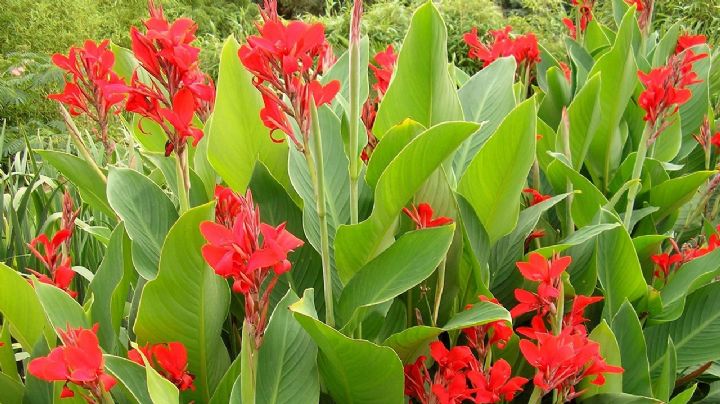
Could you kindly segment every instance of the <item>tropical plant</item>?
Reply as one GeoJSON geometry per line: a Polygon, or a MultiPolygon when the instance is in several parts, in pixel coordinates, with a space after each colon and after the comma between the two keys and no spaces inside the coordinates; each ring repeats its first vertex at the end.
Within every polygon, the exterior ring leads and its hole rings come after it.
{"type": "Polygon", "coordinates": [[[50,98],[59,102],[67,137],[64,149],[42,142],[3,160],[2,241],[4,264],[0,264],[0,402],[53,403],[59,396],[71,402],[112,403],[336,402],[340,403],[667,402],[716,401],[719,392],[719,334],[720,208],[715,102],[720,87],[714,53],[704,39],[674,26],[662,35],[653,30],[653,0],[612,3],[616,30],[593,17],[593,0],[575,2],[566,20],[565,55],[550,54],[533,33],[507,27],[468,30],[463,36],[468,56],[480,71],[472,76],[448,61],[446,24],[433,1],[424,2],[413,14],[402,46],[389,46],[371,57],[370,42],[362,28],[362,0],[353,2],[346,52],[335,58],[321,22],[283,21],[273,0],[264,1],[256,29],[239,43],[232,35],[222,46],[217,86],[200,67],[194,20],[168,17],[156,1],[149,0],[149,17],[131,30],[130,49],[93,39],[52,58],[65,74],[65,88],[50,98]],[[84,118],[88,131],[74,124],[84,118]]]}

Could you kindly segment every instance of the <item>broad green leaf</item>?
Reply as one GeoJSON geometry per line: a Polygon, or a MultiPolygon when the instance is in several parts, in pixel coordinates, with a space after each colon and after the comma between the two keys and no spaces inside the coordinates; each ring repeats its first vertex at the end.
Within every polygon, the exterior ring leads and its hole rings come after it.
{"type": "Polygon", "coordinates": [[[601,75],[597,74],[587,81],[570,104],[568,108],[568,113],[570,133],[570,144],[572,163],[572,167],[576,170],[580,170],[582,166],[590,146],[600,124],[601,118],[600,94],[601,84],[601,75]]]}
{"type": "Polygon", "coordinates": [[[0,347],[0,368],[2,373],[14,380],[21,381],[21,378],[18,372],[17,365],[10,332],[11,327],[9,320],[5,319],[0,326],[0,343],[3,343],[0,347]]]}
{"type": "Polygon", "coordinates": [[[617,312],[625,299],[635,303],[646,295],[647,288],[636,252],[630,236],[625,228],[621,226],[601,233],[597,238],[596,262],[598,273],[598,278],[604,291],[605,318],[612,318],[617,312]]]}
{"type": "Polygon", "coordinates": [[[106,194],[106,183],[94,169],[85,160],[70,154],[62,152],[50,150],[37,150],[36,152],[46,161],[54,167],[64,176],[77,187],[83,200],[93,207],[101,211],[110,217],[114,217],[115,213],[108,202],[108,198],[106,194]]]}
{"type": "MultiPolygon", "coordinates": [[[[608,325],[606,321],[602,320],[593,330],[589,335],[589,339],[596,342],[600,345],[600,354],[608,365],[621,366],[622,362],[620,349],[615,335],[608,325]]],[[[605,383],[601,386],[593,385],[590,381],[591,378],[585,379],[581,382],[579,389],[589,389],[583,395],[583,399],[597,394],[612,393],[622,393],[623,389],[623,374],[609,373],[605,375],[605,383]]]]}
{"type": "Polygon", "coordinates": [[[581,402],[588,404],[662,404],[662,401],[647,397],[623,393],[608,393],[606,394],[599,394],[591,397],[581,402]]]}
{"type": "Polygon", "coordinates": [[[129,84],[131,80],[134,69],[137,67],[138,63],[131,50],[124,47],[119,46],[113,42],[110,44],[110,48],[115,56],[115,63],[112,70],[114,71],[129,84]]]}
{"type": "Polygon", "coordinates": [[[688,296],[683,315],[677,320],[648,328],[645,332],[649,347],[648,356],[650,360],[650,370],[655,371],[661,369],[663,365],[663,356],[668,337],[672,338],[677,355],[677,368],[681,369],[701,365],[707,362],[720,359],[720,346],[716,343],[720,335],[720,311],[709,308],[720,307],[720,283],[711,283],[688,296]]]}
{"type": "Polygon", "coordinates": [[[213,117],[210,127],[206,129],[206,134],[209,138],[207,149],[208,159],[219,175],[236,191],[243,192],[248,184],[257,160],[262,161],[274,176],[287,189],[291,189],[287,172],[287,146],[273,143],[267,129],[260,118],[260,111],[263,106],[262,96],[252,84],[252,77],[241,64],[237,54],[239,45],[233,37],[229,37],[225,42],[221,53],[217,93],[213,117]]]}
{"type": "Polygon", "coordinates": [[[637,82],[637,71],[632,44],[636,25],[634,11],[627,11],[619,25],[619,30],[612,49],[601,57],[589,72],[588,77],[592,77],[600,72],[602,83],[607,83],[600,86],[599,104],[601,117],[595,136],[593,136],[585,163],[596,184],[600,183],[601,178],[605,184],[609,182],[615,169],[619,166],[624,142],[620,142],[617,137],[617,130],[628,103],[635,89],[637,82]]]}
{"type": "Polygon", "coordinates": [[[428,129],[416,137],[391,161],[379,179],[374,192],[374,205],[372,213],[366,220],[356,225],[342,226],[337,231],[335,242],[335,258],[340,279],[346,283],[362,266],[379,253],[382,241],[392,230],[395,222],[402,209],[435,171],[457,148],[460,144],[478,129],[478,124],[465,122],[446,122],[428,129]]]}
{"type": "Polygon", "coordinates": [[[682,265],[681,269],[675,272],[661,291],[662,300],[664,305],[668,306],[683,299],[690,293],[707,283],[717,276],[720,265],[720,250],[717,249],[701,257],[692,260],[682,265]]]}
{"type": "Polygon", "coordinates": [[[682,144],[681,119],[679,115],[675,114],[671,124],[665,129],[652,146],[651,157],[662,162],[670,162],[676,157],[681,149],[682,144]]]}
{"type": "Polygon", "coordinates": [[[572,99],[572,87],[571,83],[565,76],[561,69],[557,66],[552,66],[546,71],[548,91],[539,102],[538,113],[538,118],[542,120],[552,127],[557,128],[560,124],[562,113],[562,109],[568,106],[572,99]]]}
{"type": "Polygon", "coordinates": [[[287,403],[291,402],[306,403],[314,403],[319,401],[320,388],[318,371],[316,361],[317,347],[311,338],[293,318],[288,307],[300,300],[291,289],[277,305],[270,319],[265,332],[264,340],[259,352],[257,376],[257,390],[256,403],[287,403]]]}
{"type": "Polygon", "coordinates": [[[19,404],[23,402],[23,398],[25,393],[25,386],[21,383],[19,381],[15,380],[3,373],[0,373],[0,401],[3,404],[19,404]]]}
{"type": "Polygon", "coordinates": [[[715,171],[699,171],[680,177],[671,179],[651,188],[649,202],[651,206],[659,207],[659,211],[653,214],[653,219],[658,222],[678,210],[694,196],[698,189],[715,171]]]}
{"type": "Polygon", "coordinates": [[[156,122],[150,119],[145,118],[138,114],[134,114],[130,123],[132,126],[130,130],[134,138],[141,146],[141,150],[148,152],[159,153],[164,153],[167,136],[163,128],[156,122]]]}
{"type": "Polygon", "coordinates": [[[113,232],[104,258],[97,271],[90,286],[93,296],[90,312],[92,323],[99,323],[98,337],[101,345],[106,351],[115,353],[119,345],[119,335],[129,289],[134,277],[134,271],[131,260],[130,243],[122,223],[119,223],[113,232]]]}
{"type": "MultiPolygon", "coordinates": [[[[242,357],[238,355],[230,366],[214,391],[211,399],[209,403],[212,404],[225,404],[230,402],[234,403],[238,401],[231,400],[231,396],[235,385],[240,379],[242,360],[241,362],[242,357]]],[[[239,387],[238,389],[238,395],[239,393],[239,387]]]]}
{"type": "MultiPolygon", "coordinates": [[[[669,401],[669,404],[686,404],[690,402],[697,388],[697,384],[693,384],[693,385],[682,392],[678,394],[669,401]]],[[[705,402],[704,400],[700,402],[705,402]]]]}
{"type": "Polygon", "coordinates": [[[472,205],[488,234],[491,245],[501,237],[509,233],[516,225],[520,209],[521,193],[535,156],[535,145],[536,123],[534,99],[529,99],[516,107],[503,121],[492,136],[484,144],[477,153],[460,180],[457,191],[472,205]]]}
{"type": "Polygon", "coordinates": [[[395,352],[391,348],[377,345],[365,340],[357,340],[349,338],[318,320],[313,303],[312,291],[306,291],[302,299],[289,307],[295,318],[318,345],[318,365],[324,385],[335,402],[351,404],[356,403],[385,403],[394,404],[403,402],[403,393],[404,379],[402,363],[395,352]]]}
{"type": "Polygon", "coordinates": [[[456,195],[459,216],[463,237],[463,253],[457,277],[457,283],[459,290],[460,307],[475,300],[479,292],[487,292],[490,282],[490,273],[488,264],[490,252],[488,236],[479,219],[470,205],[461,195],[456,195]]]}
{"type": "Polygon", "coordinates": [[[141,404],[151,403],[152,401],[149,394],[146,376],[146,372],[144,368],[136,363],[124,358],[110,355],[104,355],[106,369],[118,380],[118,382],[125,386],[135,400],[141,404]]]}
{"type": "Polygon", "coordinates": [[[127,233],[132,242],[132,260],[138,273],[146,279],[152,279],[157,275],[161,246],[169,229],[177,219],[177,213],[171,200],[160,188],[147,177],[133,170],[122,168],[112,168],[109,173],[107,191],[110,204],[124,222],[127,233]]]}
{"type": "Polygon", "coordinates": [[[652,395],[650,380],[650,371],[648,361],[646,341],[637,314],[629,302],[625,301],[620,308],[615,316],[612,320],[612,329],[616,337],[620,349],[622,365],[624,369],[623,378],[623,391],[627,393],[649,396],[652,395]]]}
{"type": "Polygon", "coordinates": [[[681,26],[681,22],[679,21],[672,25],[665,33],[653,51],[652,66],[654,67],[658,67],[666,64],[668,57],[674,53],[676,48],[678,36],[679,36],[681,26]]]}
{"type": "Polygon", "coordinates": [[[467,310],[459,312],[442,327],[419,326],[411,327],[392,335],[382,343],[384,345],[393,348],[403,362],[404,363],[409,363],[415,360],[418,356],[427,351],[429,343],[433,341],[444,331],[453,331],[497,321],[512,321],[509,312],[501,306],[490,302],[480,302],[475,304],[467,310]]]}
{"type": "Polygon", "coordinates": [[[514,58],[498,58],[489,66],[481,70],[458,90],[458,94],[463,110],[465,120],[480,123],[487,122],[476,133],[461,146],[454,158],[453,162],[456,175],[461,176],[481,146],[499,126],[503,119],[515,106],[515,97],[513,91],[514,74],[516,69],[516,64],[514,58]]]}
{"type": "Polygon", "coordinates": [[[379,107],[372,132],[380,139],[392,127],[408,118],[428,127],[447,121],[454,121],[462,119],[463,113],[454,83],[448,71],[447,32],[442,17],[432,2],[427,2],[416,10],[399,54],[395,73],[388,89],[379,107]]]}
{"type": "Polygon", "coordinates": [[[187,398],[205,402],[210,400],[211,393],[230,365],[229,357],[221,338],[222,329],[230,299],[229,289],[225,280],[214,273],[206,264],[201,254],[201,248],[206,243],[199,230],[200,223],[214,218],[214,204],[207,204],[189,210],[170,228],[162,250],[158,276],[146,284],[143,291],[134,328],[139,344],[178,341],[185,345],[188,352],[189,371],[195,375],[196,392],[185,392],[187,398]]]}
{"type": "Polygon", "coordinates": [[[32,286],[18,273],[0,262],[0,312],[3,316],[3,321],[9,321],[11,334],[22,346],[26,352],[32,352],[35,345],[43,334],[43,330],[52,328],[45,317],[44,310],[32,286]]]}
{"type": "Polygon", "coordinates": [[[34,287],[38,297],[54,330],[67,330],[68,327],[75,328],[90,328],[91,324],[89,322],[86,314],[81,306],[66,292],[54,286],[35,281],[34,287]]]}
{"type": "Polygon", "coordinates": [[[662,365],[656,368],[656,372],[652,374],[651,373],[652,381],[653,396],[664,401],[668,401],[674,389],[677,369],[677,357],[673,342],[670,337],[667,342],[667,348],[661,360],[662,365]]]}
{"type": "Polygon", "coordinates": [[[408,119],[389,129],[380,141],[371,155],[365,175],[365,180],[371,188],[375,188],[380,177],[390,163],[410,141],[416,137],[426,129],[421,125],[414,121],[408,119]]]}
{"type": "Polygon", "coordinates": [[[428,278],[435,270],[445,256],[452,240],[455,225],[436,227],[409,232],[401,237],[385,250],[360,269],[347,283],[339,300],[337,311],[340,318],[348,322],[356,311],[366,307],[386,302],[398,296],[428,278]]]}

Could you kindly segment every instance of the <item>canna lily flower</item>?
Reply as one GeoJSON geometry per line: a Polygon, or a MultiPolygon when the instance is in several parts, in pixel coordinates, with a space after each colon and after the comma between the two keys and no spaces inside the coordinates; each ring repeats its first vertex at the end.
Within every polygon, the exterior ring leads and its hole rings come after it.
{"type": "Polygon", "coordinates": [[[378,140],[372,133],[372,128],[374,124],[379,105],[388,89],[397,61],[397,56],[392,45],[389,45],[385,50],[376,54],[373,59],[375,63],[369,63],[369,67],[373,72],[375,82],[372,87],[376,94],[375,97],[369,97],[363,105],[361,117],[365,127],[368,142],[361,155],[361,159],[367,164],[372,153],[377,144],[378,140]]]}
{"type": "Polygon", "coordinates": [[[559,293],[558,288],[561,274],[565,271],[573,259],[569,256],[562,257],[556,256],[549,260],[537,253],[530,253],[528,262],[517,262],[516,265],[523,276],[530,281],[539,282],[538,291],[538,296],[557,298],[559,293]]]}
{"type": "Polygon", "coordinates": [[[43,233],[31,241],[27,246],[36,258],[41,261],[46,268],[50,271],[54,271],[60,263],[61,257],[61,253],[60,249],[65,242],[70,239],[72,232],[68,229],[61,229],[50,239],[43,233]],[[43,253],[39,252],[38,245],[42,245],[43,249],[43,253]]]}
{"type": "Polygon", "coordinates": [[[146,358],[148,363],[164,377],[175,385],[181,392],[190,389],[195,391],[194,380],[195,376],[187,371],[188,362],[187,351],[183,343],[177,342],[171,342],[166,344],[148,344],[144,347],[140,347],[140,351],[133,349],[128,352],[128,358],[142,366],[146,366],[140,353],[146,358]]]}
{"type": "Polygon", "coordinates": [[[90,402],[99,402],[104,392],[110,391],[116,383],[115,378],[104,372],[104,360],[97,337],[98,323],[92,329],[72,328],[68,327],[66,331],[59,331],[60,336],[63,346],[55,348],[47,356],[34,359],[28,364],[28,372],[39,379],[51,382],[58,381],[65,382],[60,398],[74,397],[75,393],[67,385],[71,383],[87,390],[96,401],[91,401],[88,397],[84,397],[90,402]]]}
{"type": "MultiPolygon", "coordinates": [[[[39,282],[55,286],[69,294],[73,298],[77,297],[77,292],[73,291],[69,289],[75,274],[72,268],[70,256],[63,256],[62,250],[62,246],[66,245],[69,251],[69,244],[72,233],[72,228],[77,212],[64,212],[63,221],[64,228],[59,230],[50,240],[44,233],[34,239],[27,245],[32,254],[42,263],[49,275],[49,276],[32,269],[28,269],[29,272],[36,276],[39,282]],[[38,248],[41,244],[43,247],[43,253],[38,248]]],[[[72,202],[64,201],[64,209],[72,209],[72,205],[67,204],[72,202]]]]}
{"type": "Polygon", "coordinates": [[[656,264],[656,268],[654,272],[654,276],[659,279],[667,280],[668,276],[670,275],[671,269],[676,264],[681,263],[683,259],[682,255],[678,254],[673,254],[663,253],[661,254],[657,254],[650,257],[652,261],[656,264]]]}
{"type": "MultiPolygon", "coordinates": [[[[202,130],[192,126],[192,121],[196,108],[195,99],[191,91],[187,88],[183,88],[177,92],[173,98],[172,109],[166,108],[158,108],[158,114],[174,127],[180,143],[185,144],[187,138],[193,138],[192,143],[195,147],[203,136],[202,130]]],[[[175,146],[174,142],[168,143],[169,151],[166,150],[166,156],[168,156],[175,146]]]]}
{"type": "Polygon", "coordinates": [[[576,40],[577,38],[577,28],[574,22],[569,18],[563,18],[562,21],[563,23],[566,27],[568,31],[568,35],[573,39],[576,40]]]}
{"type": "Polygon", "coordinates": [[[705,35],[695,35],[685,34],[679,36],[676,47],[675,54],[679,54],[686,50],[698,45],[702,45],[707,43],[707,39],[705,35]]]}
{"type": "Polygon", "coordinates": [[[636,7],[636,11],[639,13],[637,18],[639,26],[642,31],[646,31],[649,27],[650,20],[653,13],[654,5],[655,0],[624,0],[628,5],[636,7]]]}
{"type": "Polygon", "coordinates": [[[524,242],[524,251],[528,251],[533,240],[540,239],[544,237],[545,237],[546,233],[545,233],[544,229],[536,229],[531,232],[526,238],[524,242]]]}
{"type": "MultiPolygon", "coordinates": [[[[495,321],[489,323],[473,327],[462,329],[462,333],[466,336],[468,346],[476,351],[483,362],[488,351],[493,345],[503,350],[507,343],[512,336],[513,332],[511,324],[506,321],[495,321]]],[[[496,298],[490,299],[482,295],[478,298],[483,302],[490,302],[500,306],[500,304],[496,298]]],[[[465,310],[470,309],[473,305],[468,305],[465,310]]]]}
{"type": "Polygon", "coordinates": [[[572,328],[574,332],[582,334],[587,334],[587,331],[584,325],[589,320],[584,317],[585,309],[590,305],[604,300],[602,296],[592,296],[576,295],[572,304],[571,311],[563,318],[563,327],[572,328]]]}
{"type": "Polygon", "coordinates": [[[468,372],[468,378],[475,390],[474,399],[474,403],[497,403],[502,400],[511,401],[518,392],[522,391],[522,386],[529,380],[522,377],[511,377],[511,367],[509,363],[502,358],[492,365],[488,371],[484,374],[478,371],[472,371],[468,372]]]}
{"type": "Polygon", "coordinates": [[[51,277],[31,269],[27,270],[36,276],[39,282],[46,284],[52,285],[66,292],[73,298],[77,297],[78,293],[69,289],[76,273],[72,268],[70,262],[70,257],[67,257],[55,270],[51,272],[51,277]]]}
{"type": "Polygon", "coordinates": [[[466,33],[463,37],[465,42],[470,48],[468,58],[480,60],[485,68],[497,59],[501,57],[513,56],[519,66],[523,66],[528,69],[540,61],[540,56],[537,39],[533,33],[517,36],[511,39],[510,34],[512,30],[511,26],[507,26],[501,30],[490,30],[489,33],[493,38],[493,42],[489,45],[483,44],[479,38],[477,28],[473,27],[470,32],[466,33]]]}
{"type": "Polygon", "coordinates": [[[532,188],[525,188],[522,192],[529,195],[531,198],[529,202],[529,206],[533,206],[545,201],[551,198],[551,195],[544,195],[539,192],[539,191],[532,188]]]}
{"type": "Polygon", "coordinates": [[[452,219],[443,216],[433,219],[433,209],[428,203],[421,203],[416,207],[412,204],[412,210],[403,207],[403,211],[416,225],[416,229],[421,229],[441,226],[452,223],[452,219]]]}
{"type": "Polygon", "coordinates": [[[423,404],[427,404],[429,400],[426,389],[426,383],[430,383],[430,376],[425,365],[426,356],[419,356],[415,362],[404,366],[404,394],[409,397],[417,400],[423,404]]]}

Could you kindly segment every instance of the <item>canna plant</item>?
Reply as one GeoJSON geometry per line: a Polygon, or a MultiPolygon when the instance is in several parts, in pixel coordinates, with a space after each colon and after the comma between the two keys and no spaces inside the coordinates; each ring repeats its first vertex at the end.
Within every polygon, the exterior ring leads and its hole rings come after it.
{"type": "Polygon", "coordinates": [[[130,27],[131,49],[93,40],[52,60],[67,72],[64,93],[49,97],[70,108],[63,116],[70,136],[65,148],[45,144],[3,163],[3,258],[0,268],[0,402],[175,403],[413,403],[716,402],[719,396],[720,324],[720,210],[716,102],[720,85],[716,50],[678,24],[663,32],[653,31],[653,1],[613,1],[612,21],[606,26],[594,16],[595,1],[569,1],[564,54],[550,54],[531,33],[514,34],[511,27],[497,27],[485,36],[475,29],[464,35],[468,53],[481,69],[471,76],[448,62],[446,25],[431,0],[418,6],[402,44],[386,44],[374,55],[362,27],[362,0],[353,1],[347,51],[329,47],[321,24],[282,20],[274,0],[263,1],[257,21],[244,38],[228,37],[222,49],[217,85],[199,69],[193,20],[166,18],[159,2],[150,0],[143,28],[130,27]]]}

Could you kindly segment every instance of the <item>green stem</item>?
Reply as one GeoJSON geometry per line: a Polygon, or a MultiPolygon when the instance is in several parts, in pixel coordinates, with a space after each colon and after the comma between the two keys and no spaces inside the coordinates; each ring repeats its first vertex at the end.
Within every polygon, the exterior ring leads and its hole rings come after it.
{"type": "MultiPolygon", "coordinates": [[[[572,216],[572,210],[571,210],[574,197],[573,190],[574,192],[573,185],[569,178],[566,181],[566,192],[569,194],[566,199],[565,237],[572,235],[575,227],[572,216]]],[[[561,134],[562,138],[564,155],[572,166],[572,158],[570,140],[570,124],[566,109],[563,109],[562,116],[561,134]]]]}
{"type": "Polygon", "coordinates": [[[315,189],[316,203],[316,212],[319,220],[322,264],[324,293],[326,313],[326,323],[333,328],[335,324],[334,318],[332,285],[330,255],[329,236],[327,219],[326,204],[325,178],[323,158],[322,138],[317,111],[315,104],[311,101],[312,126],[310,143],[312,147],[312,154],[308,149],[307,144],[304,150],[307,163],[311,178],[315,189]]]}
{"type": "Polygon", "coordinates": [[[542,390],[536,386],[535,386],[532,392],[531,396],[528,401],[528,404],[540,404],[543,396],[544,394],[542,390]]]}
{"type": "Polygon", "coordinates": [[[351,224],[356,224],[359,220],[359,189],[358,185],[359,181],[359,159],[358,150],[359,140],[360,106],[360,76],[359,72],[360,64],[360,55],[359,42],[351,41],[349,52],[349,86],[350,96],[349,152],[350,200],[350,215],[351,224]]]}
{"type": "Polygon", "coordinates": [[[645,127],[639,144],[631,179],[638,181],[636,184],[632,184],[628,190],[627,205],[624,220],[624,225],[628,232],[630,233],[632,229],[630,228],[635,198],[641,186],[641,182],[640,182],[643,164],[646,157],[652,127],[648,123],[645,127]]]}
{"type": "Polygon", "coordinates": [[[245,318],[242,328],[241,355],[241,375],[242,379],[241,388],[241,394],[242,402],[247,403],[255,403],[256,393],[256,382],[258,358],[258,351],[255,345],[254,331],[250,323],[245,318]]]}
{"type": "Polygon", "coordinates": [[[564,283],[561,277],[559,285],[558,298],[557,303],[555,321],[552,327],[556,335],[559,335],[562,330],[563,319],[564,311],[564,283]]]}
{"type": "Polygon", "coordinates": [[[181,152],[176,154],[175,163],[176,161],[176,171],[179,206],[181,215],[189,210],[190,206],[189,199],[189,193],[190,187],[188,179],[189,177],[188,172],[189,168],[187,164],[187,153],[185,149],[181,152]]]}
{"type": "Polygon", "coordinates": [[[101,178],[107,184],[107,179],[104,173],[99,167],[84,143],[80,134],[80,132],[66,108],[62,105],[60,105],[60,110],[65,123],[68,127],[71,138],[80,153],[86,161],[101,178]]]}
{"type": "Polygon", "coordinates": [[[432,326],[436,326],[439,314],[440,307],[444,286],[446,263],[446,258],[444,258],[438,267],[437,276],[437,280],[435,292],[434,305],[432,317],[432,326]]]}

